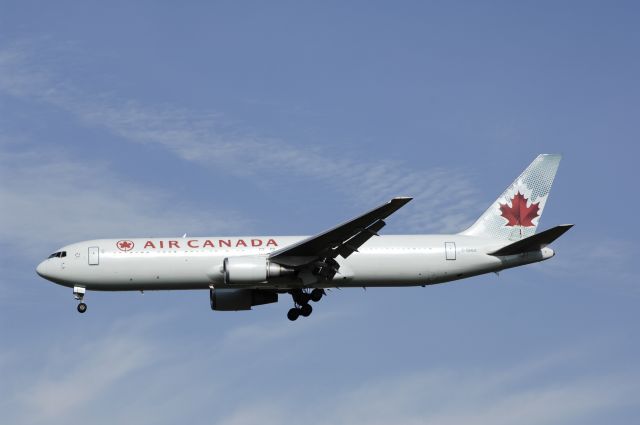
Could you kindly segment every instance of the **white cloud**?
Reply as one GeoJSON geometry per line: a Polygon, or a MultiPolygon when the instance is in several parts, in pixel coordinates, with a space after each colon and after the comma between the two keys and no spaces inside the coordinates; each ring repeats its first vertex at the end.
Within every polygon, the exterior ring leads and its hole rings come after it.
{"type": "Polygon", "coordinates": [[[153,366],[153,360],[159,358],[154,349],[154,343],[143,335],[150,322],[146,318],[133,323],[117,323],[102,336],[85,336],[77,334],[60,340],[45,352],[35,357],[42,360],[36,364],[26,364],[27,360],[14,359],[1,365],[3,378],[13,383],[11,390],[4,388],[1,392],[3,400],[4,420],[17,423],[65,423],[85,406],[94,402],[106,392],[118,385],[131,374],[153,366]]]}
{"type": "Polygon", "coordinates": [[[68,359],[67,364],[61,362],[59,371],[63,374],[45,378],[35,384],[23,396],[27,410],[44,419],[51,419],[71,412],[79,406],[95,399],[106,389],[114,385],[123,377],[139,368],[143,367],[153,350],[142,341],[119,334],[101,340],[96,344],[91,344],[82,350],[75,359],[68,359]]]}
{"type": "Polygon", "coordinates": [[[16,151],[8,149],[6,144],[0,144],[0,220],[3,224],[0,228],[0,242],[18,247],[27,258],[39,258],[59,245],[85,239],[123,235],[136,236],[178,235],[186,232],[229,233],[242,233],[248,222],[237,213],[220,211],[212,212],[199,210],[197,206],[174,202],[168,193],[129,182],[115,174],[106,163],[75,160],[61,150],[56,152],[43,148],[16,151]]]}
{"type": "MultiPolygon", "coordinates": [[[[259,404],[252,404],[250,408],[242,408],[237,410],[217,424],[224,425],[236,425],[263,424],[267,425],[272,424],[282,424],[289,423],[292,419],[287,412],[284,411],[277,406],[277,401],[272,400],[259,404]]],[[[296,410],[302,409],[301,405],[296,410]]],[[[299,419],[295,421],[299,423],[299,419]]]]}
{"type": "MultiPolygon", "coordinates": [[[[18,424],[38,423],[64,424],[78,417],[89,418],[96,424],[122,422],[156,425],[184,420],[194,424],[232,425],[258,422],[265,425],[293,422],[315,424],[436,424],[440,425],[487,424],[584,424],[590,417],[603,417],[614,410],[638,405],[640,390],[637,369],[625,367],[626,373],[618,373],[619,368],[591,370],[577,375],[571,372],[573,364],[581,362],[602,347],[582,344],[499,367],[484,368],[476,363],[433,369],[428,365],[394,377],[394,368],[381,365],[377,376],[356,379],[328,376],[331,392],[321,384],[316,387],[307,367],[319,360],[316,345],[308,343],[318,335],[308,326],[303,332],[274,330],[275,323],[267,322],[249,326],[238,326],[221,333],[202,333],[206,328],[199,328],[197,340],[166,329],[178,316],[165,314],[161,316],[129,316],[106,328],[98,322],[81,326],[93,330],[91,335],[72,333],[62,337],[66,331],[60,329],[50,337],[55,343],[41,342],[31,345],[36,350],[44,343],[46,351],[21,358],[5,348],[0,358],[0,370],[3,380],[0,390],[0,408],[7,423],[18,424]],[[290,389],[272,379],[279,379],[274,368],[310,383],[305,392],[297,385],[290,389]]],[[[342,373],[346,367],[325,366],[324,373],[342,373]]],[[[358,358],[345,358],[345,362],[358,362],[358,358]]],[[[294,329],[279,322],[278,328],[294,329]]]]}
{"type": "Polygon", "coordinates": [[[59,77],[55,72],[36,66],[49,54],[33,43],[17,43],[0,50],[0,91],[13,96],[35,100],[67,111],[88,125],[103,128],[130,142],[156,145],[171,152],[186,161],[192,161],[204,167],[221,167],[238,175],[252,176],[259,173],[262,179],[267,175],[293,176],[312,180],[322,187],[329,186],[363,203],[374,204],[392,196],[409,195],[416,198],[409,212],[402,212],[405,219],[404,229],[416,231],[458,231],[472,220],[471,207],[475,205],[471,182],[464,172],[457,170],[411,170],[403,161],[365,160],[331,155],[321,148],[302,148],[285,141],[254,136],[238,127],[226,124],[220,114],[188,110],[169,105],[151,106],[98,93],[86,92],[59,77]]]}
{"type": "MultiPolygon", "coordinates": [[[[250,422],[242,421],[262,417],[261,423],[266,425],[294,421],[313,424],[423,424],[454,425],[479,424],[496,425],[517,423],[536,425],[570,423],[580,423],[591,415],[606,413],[611,409],[627,406],[637,405],[640,386],[635,376],[610,375],[585,378],[560,379],[536,383],[534,374],[523,374],[520,366],[512,370],[464,371],[418,371],[414,374],[365,382],[354,388],[347,389],[335,394],[313,394],[311,405],[304,408],[301,400],[282,401],[282,398],[256,401],[244,400],[253,407],[249,412],[241,407],[217,423],[225,425],[250,422]]],[[[531,370],[540,371],[535,367],[531,370]]]]}
{"type": "MultiPolygon", "coordinates": [[[[313,333],[315,328],[326,326],[328,322],[346,318],[344,313],[341,314],[321,312],[313,314],[314,320],[310,321],[300,321],[293,324],[283,325],[281,318],[279,317],[273,322],[265,323],[263,322],[234,327],[225,334],[220,342],[218,354],[224,354],[225,352],[233,352],[238,353],[240,348],[244,351],[252,351],[261,348],[268,344],[281,343],[284,341],[309,333],[313,333]]],[[[284,302],[290,295],[283,295],[279,302],[284,302]]]]}
{"type": "MultiPolygon", "coordinates": [[[[633,272],[633,262],[637,255],[636,243],[623,239],[615,239],[608,237],[599,237],[589,234],[569,234],[564,238],[573,238],[578,242],[566,243],[562,240],[552,247],[556,252],[556,257],[537,268],[542,272],[550,276],[560,277],[566,280],[580,284],[584,282],[605,282],[609,286],[613,284],[618,287],[637,291],[637,278],[633,272]]],[[[580,227],[578,226],[569,232],[580,232],[580,227]]]]}

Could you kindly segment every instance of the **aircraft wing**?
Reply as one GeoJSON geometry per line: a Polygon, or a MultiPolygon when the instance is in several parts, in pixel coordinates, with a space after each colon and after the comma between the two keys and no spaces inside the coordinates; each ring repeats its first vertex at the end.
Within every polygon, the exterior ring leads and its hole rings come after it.
{"type": "Polygon", "coordinates": [[[270,261],[286,266],[295,267],[309,264],[321,258],[334,258],[339,255],[346,258],[354,252],[369,239],[385,226],[384,219],[389,216],[410,201],[412,197],[395,197],[388,202],[362,215],[331,229],[280,250],[272,252],[269,257],[270,261]]]}

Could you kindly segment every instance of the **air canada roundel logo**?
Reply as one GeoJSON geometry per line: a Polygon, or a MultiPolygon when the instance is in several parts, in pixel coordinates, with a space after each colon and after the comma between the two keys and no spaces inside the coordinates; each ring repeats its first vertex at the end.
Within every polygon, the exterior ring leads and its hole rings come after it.
{"type": "Polygon", "coordinates": [[[119,250],[120,249],[122,251],[129,251],[133,249],[134,248],[134,244],[132,241],[128,240],[121,240],[116,243],[116,244],[119,250]]]}

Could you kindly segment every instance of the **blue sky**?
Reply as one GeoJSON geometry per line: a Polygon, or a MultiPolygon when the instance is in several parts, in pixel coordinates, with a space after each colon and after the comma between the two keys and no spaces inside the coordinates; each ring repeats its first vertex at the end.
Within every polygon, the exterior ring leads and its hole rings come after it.
{"type": "Polygon", "coordinates": [[[313,424],[471,424],[630,424],[640,413],[639,291],[632,261],[639,256],[634,213],[640,206],[635,190],[640,108],[639,10],[635,2],[286,2],[60,2],[0,1],[0,341],[0,417],[9,424],[63,424],[79,417],[92,423],[272,424],[300,420],[313,424]],[[435,287],[333,291],[307,320],[287,322],[288,299],[244,313],[211,312],[207,292],[88,293],[89,313],[79,316],[70,290],[39,279],[33,269],[42,258],[65,243],[98,237],[249,234],[299,235],[319,232],[399,194],[416,198],[388,221],[385,233],[455,233],[471,223],[539,152],[565,155],[540,227],[572,222],[577,226],[555,244],[556,258],[541,264],[435,287]]]}

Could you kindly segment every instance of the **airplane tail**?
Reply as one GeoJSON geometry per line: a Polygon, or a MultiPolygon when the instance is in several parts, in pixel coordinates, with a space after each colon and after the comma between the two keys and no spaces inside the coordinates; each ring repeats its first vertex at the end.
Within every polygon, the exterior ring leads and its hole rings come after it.
{"type": "Polygon", "coordinates": [[[472,226],[460,234],[515,241],[520,240],[535,234],[538,223],[543,211],[557,170],[561,159],[561,155],[555,154],[542,154],[537,157],[523,172],[477,220],[472,226]]]}

